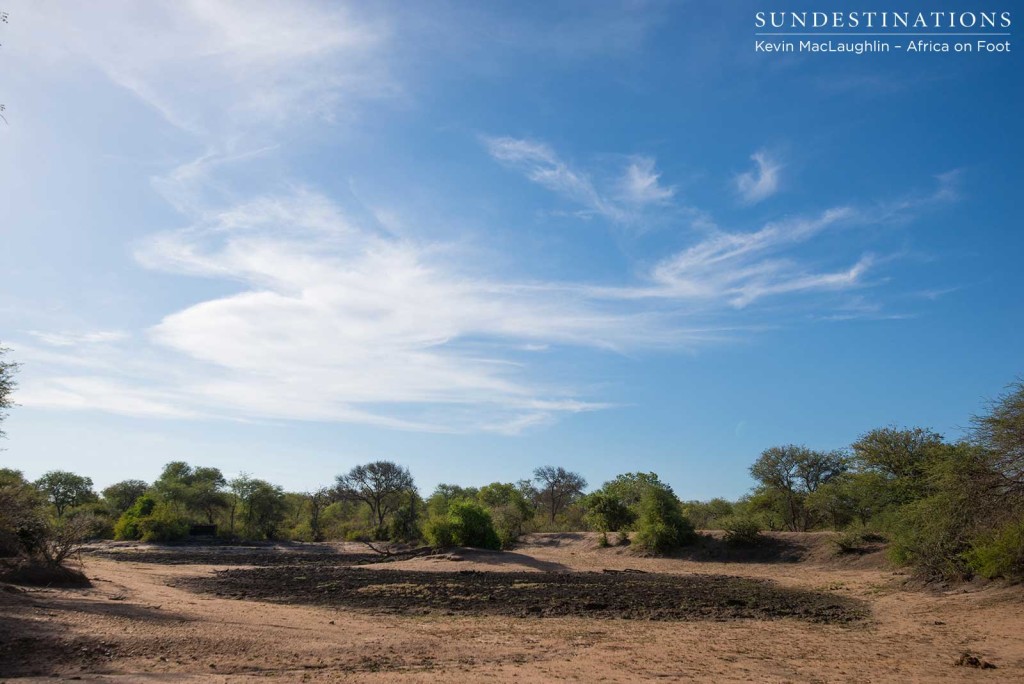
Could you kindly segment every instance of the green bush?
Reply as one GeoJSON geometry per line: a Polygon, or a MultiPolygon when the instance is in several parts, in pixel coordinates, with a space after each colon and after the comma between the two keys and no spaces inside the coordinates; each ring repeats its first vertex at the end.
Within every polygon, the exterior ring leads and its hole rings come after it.
{"type": "Polygon", "coordinates": [[[970,547],[969,521],[955,514],[959,506],[953,506],[946,495],[936,495],[900,507],[893,516],[888,519],[888,531],[892,540],[889,553],[893,561],[898,564],[913,566],[917,575],[928,580],[958,580],[969,579],[972,572],[963,555],[970,547]]]}
{"type": "Polygon", "coordinates": [[[394,514],[388,524],[387,539],[391,541],[404,542],[411,542],[419,539],[421,535],[419,527],[419,520],[418,509],[413,505],[406,504],[400,507],[394,514]]]}
{"type": "Polygon", "coordinates": [[[837,548],[840,553],[847,554],[858,553],[862,552],[867,548],[865,539],[859,529],[849,529],[839,533],[830,540],[837,548]]]}
{"type": "Polygon", "coordinates": [[[667,553],[693,542],[696,536],[692,524],[684,515],[680,503],[671,491],[658,487],[648,487],[639,502],[639,514],[636,532],[636,542],[640,547],[656,553],[667,553]]]}
{"type": "Polygon", "coordinates": [[[603,533],[610,531],[617,531],[632,524],[636,519],[636,514],[619,498],[615,494],[602,491],[597,491],[584,498],[583,505],[586,511],[585,519],[591,527],[603,533]]]}
{"type": "Polygon", "coordinates": [[[456,545],[451,522],[446,514],[431,516],[426,522],[423,529],[424,536],[429,545],[435,548],[441,548],[456,545]]]}
{"type": "Polygon", "coordinates": [[[854,553],[862,553],[868,550],[871,544],[886,541],[886,537],[862,525],[853,525],[839,533],[830,540],[836,547],[838,551],[843,554],[854,553]]]}
{"type": "Polygon", "coordinates": [[[118,540],[137,540],[142,538],[142,532],[139,527],[140,520],[150,515],[157,504],[156,499],[148,494],[139,497],[133,505],[120,516],[114,526],[114,538],[118,540]]]}
{"type": "Polygon", "coordinates": [[[744,516],[731,516],[720,519],[720,524],[725,533],[723,538],[727,544],[738,546],[748,546],[756,544],[763,540],[761,525],[755,518],[744,516]]]}
{"type": "Polygon", "coordinates": [[[984,535],[973,541],[971,549],[964,554],[969,567],[979,575],[988,578],[1024,579],[1024,518],[1005,525],[992,533],[984,535]]]}
{"type": "Polygon", "coordinates": [[[143,495],[120,517],[114,527],[114,537],[119,540],[170,541],[185,538],[189,530],[189,521],[167,503],[158,501],[150,495],[143,495]]]}
{"type": "Polygon", "coordinates": [[[525,522],[525,517],[520,508],[514,505],[502,505],[491,509],[491,515],[495,531],[498,537],[501,548],[510,548],[518,539],[522,532],[525,522]]]}
{"type": "Polygon", "coordinates": [[[141,540],[145,542],[174,541],[187,537],[190,525],[189,520],[176,511],[171,505],[160,502],[153,509],[150,515],[140,519],[138,523],[138,529],[141,533],[141,540]]]}
{"type": "Polygon", "coordinates": [[[431,546],[440,547],[455,545],[491,549],[501,549],[501,542],[495,530],[491,516],[483,506],[473,501],[463,500],[450,503],[447,516],[434,516],[428,520],[424,533],[431,546]]]}

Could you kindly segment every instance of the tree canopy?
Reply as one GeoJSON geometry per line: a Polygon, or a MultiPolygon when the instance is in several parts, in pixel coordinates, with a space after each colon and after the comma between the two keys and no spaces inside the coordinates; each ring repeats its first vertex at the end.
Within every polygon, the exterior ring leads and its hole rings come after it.
{"type": "Polygon", "coordinates": [[[393,462],[383,460],[353,467],[347,474],[337,476],[336,493],[339,498],[354,501],[360,501],[367,504],[379,530],[384,527],[387,516],[398,509],[415,488],[413,479],[408,469],[393,462]]]}
{"type": "Polygon", "coordinates": [[[561,467],[549,466],[543,466],[534,470],[534,480],[537,484],[540,498],[548,510],[551,523],[555,521],[557,515],[584,493],[587,483],[580,474],[568,471],[561,467]]]}
{"type": "Polygon", "coordinates": [[[54,507],[58,517],[62,517],[68,508],[86,503],[96,498],[92,489],[93,483],[91,479],[68,471],[56,470],[45,473],[35,484],[44,494],[54,507]]]}

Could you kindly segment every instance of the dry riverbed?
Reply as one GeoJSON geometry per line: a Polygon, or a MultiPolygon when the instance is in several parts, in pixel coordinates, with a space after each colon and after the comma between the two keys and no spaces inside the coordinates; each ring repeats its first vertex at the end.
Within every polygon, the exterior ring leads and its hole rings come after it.
{"type": "Polygon", "coordinates": [[[460,550],[384,563],[359,544],[290,545],[249,547],[97,545],[82,557],[91,588],[0,587],[0,680],[60,677],[96,681],[333,681],[343,678],[372,681],[505,681],[690,679],[724,681],[1024,681],[1024,589],[995,584],[921,588],[886,566],[880,551],[855,557],[835,557],[825,534],[775,535],[772,542],[755,551],[735,552],[713,540],[677,558],[646,558],[625,547],[599,548],[593,535],[532,535],[512,553],[460,550]]]}

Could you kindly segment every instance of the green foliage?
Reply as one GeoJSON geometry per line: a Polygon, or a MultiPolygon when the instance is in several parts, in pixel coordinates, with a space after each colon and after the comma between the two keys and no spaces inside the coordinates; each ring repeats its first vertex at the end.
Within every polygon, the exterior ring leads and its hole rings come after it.
{"type": "Polygon", "coordinates": [[[734,507],[734,515],[755,518],[765,530],[775,531],[785,529],[786,523],[784,512],[786,508],[785,499],[782,493],[775,489],[762,486],[756,488],[749,494],[739,499],[734,507]]]}
{"type": "Polygon", "coordinates": [[[587,485],[586,481],[580,474],[568,471],[561,467],[543,466],[534,470],[534,480],[537,484],[538,499],[547,510],[549,517],[549,523],[555,523],[557,516],[564,511],[581,497],[587,485]]]}
{"type": "Polygon", "coordinates": [[[522,534],[527,520],[521,508],[513,504],[507,504],[491,508],[490,512],[495,530],[498,536],[501,548],[511,548],[522,534]]]}
{"type": "Polygon", "coordinates": [[[846,455],[839,451],[825,452],[811,450],[803,446],[790,445],[767,448],[750,468],[751,475],[760,482],[763,489],[774,495],[778,508],[777,512],[782,518],[787,528],[794,531],[805,531],[811,528],[815,522],[811,509],[807,506],[807,497],[849,468],[846,455]]]}
{"type": "Polygon", "coordinates": [[[1007,392],[998,398],[990,405],[988,413],[973,418],[974,427],[972,436],[975,442],[994,455],[993,467],[998,476],[999,495],[1012,499],[1014,506],[1018,509],[1024,508],[1024,438],[1024,380],[1019,380],[1009,386],[1007,392]]]}
{"type": "Polygon", "coordinates": [[[932,450],[944,444],[942,436],[927,429],[886,427],[876,429],[862,435],[852,446],[854,458],[862,468],[876,470],[893,478],[920,479],[924,474],[929,456],[932,450]]]}
{"type": "Polygon", "coordinates": [[[245,539],[276,539],[278,525],[284,520],[287,510],[287,502],[282,488],[260,479],[252,478],[244,473],[229,483],[233,499],[228,502],[230,513],[230,533],[236,533],[236,522],[239,526],[238,530],[245,539]]]}
{"type": "Polygon", "coordinates": [[[32,554],[45,537],[47,529],[46,500],[33,484],[25,480],[21,472],[5,468],[0,470],[0,557],[7,557],[32,554]]]}
{"type": "Polygon", "coordinates": [[[429,544],[435,547],[443,547],[456,545],[489,549],[500,549],[501,542],[496,532],[490,515],[484,507],[475,501],[461,500],[452,503],[446,516],[436,516],[429,518],[424,528],[424,534],[429,544]]]}
{"type": "Polygon", "coordinates": [[[428,519],[424,525],[423,530],[424,538],[431,547],[438,548],[443,548],[452,546],[456,544],[454,536],[452,524],[447,514],[440,516],[433,516],[428,519]]]}
{"type": "Polygon", "coordinates": [[[954,498],[948,494],[940,494],[904,505],[890,521],[888,531],[892,539],[890,554],[895,563],[913,566],[917,574],[926,579],[968,579],[972,574],[963,556],[970,544],[969,526],[954,498]]]}
{"type": "Polygon", "coordinates": [[[476,499],[478,495],[477,488],[442,483],[438,485],[426,501],[426,508],[428,516],[446,516],[451,503],[461,500],[469,500],[476,499]]]}
{"type": "MultiPolygon", "coordinates": [[[[14,376],[18,370],[18,364],[5,360],[5,356],[10,349],[0,346],[0,426],[6,417],[6,410],[12,407],[11,395],[16,387],[14,376]]],[[[0,438],[4,437],[5,433],[0,428],[0,438]]]]}
{"type": "Polygon", "coordinates": [[[988,578],[1003,578],[1017,580],[1024,580],[1024,517],[1010,522],[991,532],[987,533],[972,541],[971,547],[964,555],[970,569],[981,576],[988,578]]]}
{"type": "Polygon", "coordinates": [[[156,499],[149,495],[144,495],[136,499],[133,505],[120,516],[114,526],[114,538],[118,540],[137,540],[142,538],[142,532],[139,526],[139,521],[151,514],[157,503],[156,499]]]}
{"type": "MultiPolygon", "coordinates": [[[[603,533],[610,531],[617,531],[632,524],[637,519],[637,513],[611,491],[606,487],[585,497],[583,501],[583,505],[586,511],[586,519],[591,526],[603,533]]],[[[606,535],[602,538],[607,539],[606,535]]]]}
{"type": "Polygon", "coordinates": [[[527,481],[515,483],[494,482],[480,488],[475,494],[476,500],[489,510],[502,548],[510,548],[527,529],[536,511],[535,501],[536,493],[527,481]]]}
{"type": "Polygon", "coordinates": [[[603,485],[601,491],[620,501],[626,506],[635,510],[639,505],[641,500],[647,491],[652,488],[658,488],[673,494],[672,488],[667,484],[661,481],[657,473],[629,472],[617,476],[603,485]]]}
{"type": "Polygon", "coordinates": [[[71,509],[66,513],[66,517],[76,517],[85,516],[89,519],[88,539],[112,539],[114,535],[113,528],[117,518],[117,513],[112,511],[105,502],[95,501],[71,509]]]}
{"type": "Polygon", "coordinates": [[[149,515],[139,518],[137,522],[137,529],[140,535],[140,539],[145,542],[153,542],[176,541],[187,537],[190,525],[189,519],[173,504],[161,501],[156,504],[149,515]]]}
{"type": "Polygon", "coordinates": [[[418,497],[411,497],[412,501],[399,507],[391,517],[388,528],[388,539],[392,541],[405,542],[415,541],[420,538],[419,519],[419,506],[417,501],[418,497]]]}
{"type": "Polygon", "coordinates": [[[693,542],[696,536],[692,525],[683,513],[681,504],[672,492],[666,488],[652,486],[645,489],[639,504],[639,512],[635,540],[640,547],[656,553],[667,553],[693,542]]]}
{"type": "Polygon", "coordinates": [[[873,542],[884,541],[884,537],[862,525],[853,525],[837,534],[837,535],[830,540],[836,546],[838,551],[843,554],[862,553],[870,548],[870,546],[873,542]]]}
{"type": "Polygon", "coordinates": [[[975,539],[987,529],[988,521],[1003,508],[991,495],[991,453],[977,446],[961,443],[937,448],[923,467],[924,489],[929,495],[894,509],[886,518],[887,529],[892,539],[891,553],[897,562],[913,565],[918,574],[929,579],[962,579],[972,575],[964,556],[975,539]]]}
{"type": "Polygon", "coordinates": [[[409,496],[415,492],[414,481],[408,469],[390,461],[377,461],[371,463],[354,467],[345,475],[339,475],[336,479],[336,496],[341,499],[361,502],[368,507],[374,528],[373,536],[377,539],[387,536],[386,521],[391,514],[408,501],[409,496]]]}
{"type": "Polygon", "coordinates": [[[148,484],[141,480],[125,480],[109,486],[102,491],[103,500],[119,515],[129,509],[139,497],[146,493],[149,488],[148,484]]]}
{"type": "Polygon", "coordinates": [[[728,544],[736,546],[748,546],[757,544],[763,540],[761,524],[754,518],[743,516],[728,517],[721,520],[722,528],[725,532],[724,539],[728,544]]]}
{"type": "Polygon", "coordinates": [[[160,500],[153,496],[147,494],[138,498],[131,508],[124,512],[114,525],[114,537],[119,540],[170,541],[181,539],[187,536],[189,528],[189,519],[181,513],[179,506],[160,500]]]}
{"type": "Polygon", "coordinates": [[[92,490],[92,479],[67,471],[55,470],[46,473],[36,482],[36,486],[47,498],[54,507],[58,517],[62,517],[68,508],[86,503],[97,499],[92,490]]]}
{"type": "Polygon", "coordinates": [[[733,503],[721,498],[714,498],[706,502],[696,501],[688,501],[683,504],[684,513],[697,529],[721,529],[722,521],[732,517],[735,512],[733,503]]]}
{"type": "Polygon", "coordinates": [[[227,509],[229,504],[227,494],[222,490],[227,484],[223,475],[219,469],[210,467],[194,467],[184,462],[176,461],[166,465],[160,477],[153,485],[153,489],[160,499],[183,508],[189,519],[202,520],[209,524],[214,524],[219,513],[227,509]]]}

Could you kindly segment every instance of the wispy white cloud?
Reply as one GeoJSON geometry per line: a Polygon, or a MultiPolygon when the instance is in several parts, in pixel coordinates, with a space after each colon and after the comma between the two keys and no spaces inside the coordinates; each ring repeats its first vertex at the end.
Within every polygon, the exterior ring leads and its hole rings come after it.
{"type": "MultiPolygon", "coordinates": [[[[41,13],[49,23],[28,31],[54,60],[73,53],[89,62],[184,133],[200,154],[178,162],[153,183],[182,215],[183,229],[150,235],[135,246],[135,259],[145,269],[233,284],[232,294],[200,297],[191,305],[155,314],[152,325],[127,331],[32,332],[32,342],[18,344],[18,357],[30,362],[17,398],[26,405],[151,417],[339,421],[423,431],[515,433],[569,415],[608,407],[570,382],[554,383],[540,377],[534,364],[564,348],[632,353],[639,350],[692,348],[721,342],[760,324],[750,311],[763,300],[796,307],[808,295],[859,290],[879,259],[868,254],[842,254],[827,267],[799,255],[797,248],[838,227],[879,220],[883,214],[906,216],[927,201],[947,201],[950,190],[869,211],[843,207],[740,230],[724,230],[693,208],[702,230],[691,244],[650,264],[625,284],[574,282],[484,276],[449,254],[448,245],[417,241],[415,225],[392,234],[354,219],[326,195],[291,184],[274,193],[219,188],[226,168],[267,156],[301,123],[352,117],[362,103],[403,93],[389,67],[391,27],[384,21],[357,16],[350,7],[315,3],[193,2],[126,4],[122,14],[71,7],[41,13]]],[[[676,188],[663,182],[654,158],[634,157],[610,174],[583,170],[540,141],[502,137],[483,140],[491,156],[577,206],[579,215],[633,225],[657,212],[675,209],[676,188]]],[[[778,165],[756,156],[748,193],[760,200],[777,190],[778,165]]]]}
{"type": "Polygon", "coordinates": [[[779,189],[782,166],[764,151],[760,151],[750,156],[757,166],[754,170],[741,173],[736,176],[734,180],[736,188],[744,202],[750,204],[757,203],[775,194],[779,189]]]}
{"type": "Polygon", "coordinates": [[[170,123],[197,136],[231,136],[252,131],[253,124],[278,127],[313,117],[335,120],[349,116],[354,101],[397,94],[397,86],[388,69],[385,57],[390,28],[379,18],[361,17],[351,6],[298,1],[285,3],[269,1],[189,0],[182,2],[108,2],[101,6],[76,4],[55,6],[36,3],[30,11],[19,12],[19,43],[39,57],[57,62],[85,60],[154,109],[170,123]]]}
{"type": "Polygon", "coordinates": [[[743,308],[762,298],[805,292],[837,291],[861,286],[864,275],[876,259],[870,254],[860,256],[854,264],[837,271],[815,272],[802,262],[778,254],[789,248],[809,241],[827,229],[861,221],[862,217],[851,207],[837,207],[826,211],[813,218],[798,218],[770,223],[758,230],[749,232],[714,232],[692,246],[656,263],[647,275],[649,285],[599,290],[603,296],[641,299],[654,298],[711,303],[720,302],[735,308],[743,308]]]}
{"type": "Polygon", "coordinates": [[[865,255],[847,269],[819,272],[778,253],[858,217],[854,209],[836,208],[811,218],[777,222],[747,233],[716,233],[655,264],[637,285],[608,287],[579,283],[495,280],[470,275],[442,249],[368,229],[351,222],[327,197],[300,189],[288,195],[262,198],[206,213],[191,227],[153,236],[136,250],[138,261],[149,269],[239,282],[239,293],[203,301],[168,315],[141,335],[146,343],[121,344],[117,336],[101,337],[102,349],[26,352],[49,372],[26,383],[23,403],[62,408],[89,408],[133,415],[311,420],[357,422],[404,430],[516,432],[573,413],[603,409],[607,404],[537,378],[522,354],[559,346],[624,351],[703,346],[734,338],[739,324],[726,314],[764,299],[858,288],[873,259],[865,255]]]}
{"type": "Polygon", "coordinates": [[[660,177],[655,168],[655,160],[648,157],[640,157],[633,160],[627,167],[620,184],[620,196],[624,202],[635,205],[656,204],[664,203],[672,199],[676,191],[674,187],[663,186],[660,182],[660,177]]]}
{"type": "Polygon", "coordinates": [[[599,189],[591,175],[574,167],[563,159],[545,143],[535,140],[506,137],[483,138],[487,149],[493,158],[521,172],[531,181],[584,208],[575,214],[584,217],[600,216],[617,223],[629,222],[641,217],[645,208],[669,203],[675,194],[675,188],[662,185],[654,159],[647,157],[633,157],[618,178],[606,189],[599,189]]]}
{"type": "Polygon", "coordinates": [[[118,330],[91,331],[82,333],[64,332],[47,332],[31,330],[28,334],[47,345],[55,347],[70,347],[121,341],[129,337],[128,333],[118,330]]]}
{"type": "Polygon", "coordinates": [[[542,142],[507,137],[485,138],[485,143],[489,152],[495,159],[519,170],[530,180],[584,207],[586,215],[601,215],[615,221],[624,220],[627,216],[625,212],[599,193],[588,175],[572,168],[558,157],[552,149],[542,142]]]}

